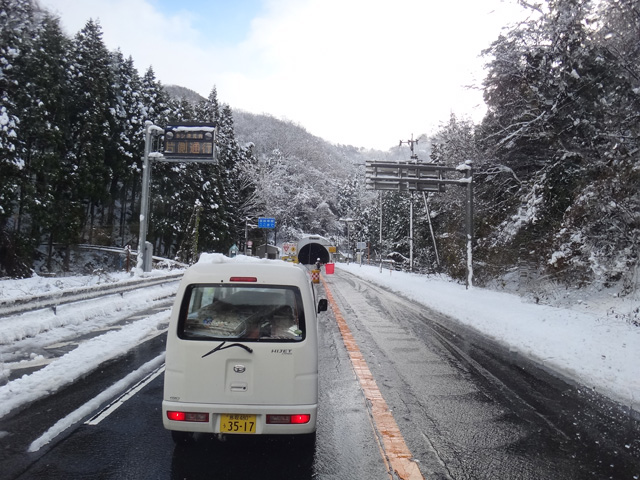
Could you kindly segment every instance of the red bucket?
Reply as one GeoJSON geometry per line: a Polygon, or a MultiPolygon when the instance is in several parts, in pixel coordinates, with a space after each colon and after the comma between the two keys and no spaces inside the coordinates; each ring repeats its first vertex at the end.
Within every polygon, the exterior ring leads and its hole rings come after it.
{"type": "Polygon", "coordinates": [[[333,263],[326,263],[325,266],[325,273],[328,274],[334,274],[334,268],[335,264],[333,263]]]}

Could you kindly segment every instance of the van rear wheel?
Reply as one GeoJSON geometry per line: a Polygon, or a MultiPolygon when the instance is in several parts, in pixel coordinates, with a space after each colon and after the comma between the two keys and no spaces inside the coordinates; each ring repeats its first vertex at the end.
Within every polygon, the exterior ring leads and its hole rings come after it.
{"type": "Polygon", "coordinates": [[[173,441],[178,445],[185,445],[190,444],[194,442],[194,434],[191,432],[178,431],[172,430],[171,433],[173,441]]]}

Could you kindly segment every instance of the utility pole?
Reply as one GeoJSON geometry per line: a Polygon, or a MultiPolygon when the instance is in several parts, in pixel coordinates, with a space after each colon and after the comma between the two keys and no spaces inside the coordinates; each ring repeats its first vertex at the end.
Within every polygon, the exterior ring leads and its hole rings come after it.
{"type": "Polygon", "coordinates": [[[406,143],[410,146],[411,154],[410,158],[416,161],[416,164],[418,159],[418,158],[414,151],[414,145],[418,143],[418,139],[416,139],[414,141],[413,134],[411,134],[411,139],[406,141],[404,141],[400,140],[399,145],[400,147],[401,145],[406,143]]]}
{"type": "Polygon", "coordinates": [[[410,205],[410,236],[409,240],[410,248],[410,271],[413,272],[414,260],[414,243],[413,234],[414,230],[413,223],[413,191],[409,191],[410,199],[409,197],[410,205]]]}
{"type": "MultiPolygon", "coordinates": [[[[410,228],[409,237],[410,259],[410,271],[413,271],[413,248],[414,244],[413,233],[413,193],[411,190],[410,195],[410,228]]],[[[404,142],[410,146],[411,154],[410,158],[416,162],[414,163],[418,163],[418,157],[414,150],[414,145],[418,143],[418,138],[414,140],[412,132],[410,140],[404,141],[400,140],[399,145],[400,147],[404,142]]]]}

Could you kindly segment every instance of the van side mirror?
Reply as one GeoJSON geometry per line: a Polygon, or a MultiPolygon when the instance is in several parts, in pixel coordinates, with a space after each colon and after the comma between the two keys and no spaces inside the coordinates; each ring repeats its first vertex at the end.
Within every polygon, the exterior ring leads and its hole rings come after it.
{"type": "Polygon", "coordinates": [[[327,299],[320,299],[318,303],[317,313],[318,311],[318,313],[322,312],[327,311],[328,307],[328,303],[327,299]]]}

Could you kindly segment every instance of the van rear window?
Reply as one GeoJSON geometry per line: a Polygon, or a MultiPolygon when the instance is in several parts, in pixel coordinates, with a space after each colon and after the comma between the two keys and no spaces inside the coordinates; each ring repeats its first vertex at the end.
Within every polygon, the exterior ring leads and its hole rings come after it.
{"type": "Polygon", "coordinates": [[[305,326],[303,306],[299,288],[290,286],[267,286],[224,284],[191,285],[186,289],[180,312],[180,319],[178,323],[178,338],[189,340],[237,340],[248,341],[299,342],[305,338],[305,326]]]}

